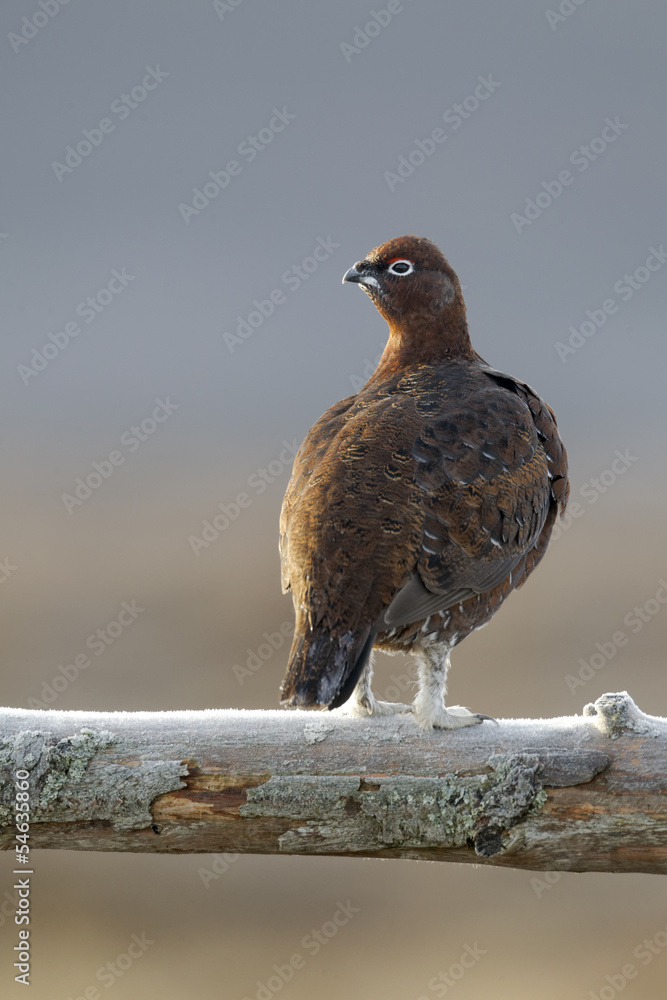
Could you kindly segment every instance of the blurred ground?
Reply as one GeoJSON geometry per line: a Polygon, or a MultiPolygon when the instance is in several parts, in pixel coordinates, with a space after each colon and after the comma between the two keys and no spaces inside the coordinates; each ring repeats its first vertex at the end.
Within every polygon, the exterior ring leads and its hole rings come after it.
{"type": "MultiPolygon", "coordinates": [[[[415,998],[443,996],[439,973],[454,967],[467,946],[481,956],[456,985],[457,997],[572,998],[599,991],[629,961],[639,968],[625,995],[662,998],[667,957],[661,950],[644,966],[632,952],[667,927],[662,881],[656,876],[552,875],[476,867],[346,859],[172,857],[36,852],[33,901],[35,962],[31,997],[84,997],[87,985],[129,1000],[150,994],[173,1000],[195,997],[252,998],[298,952],[306,961],[284,988],[284,996],[415,998]],[[301,942],[332,918],[341,902],[355,910],[348,923],[315,954],[301,942]],[[103,968],[125,954],[133,933],[155,942],[120,978],[103,968]]],[[[125,709],[227,706],[274,707],[287,653],[286,645],[240,686],[232,670],[291,618],[290,602],[280,597],[275,548],[275,517],[249,516],[246,537],[251,558],[242,572],[243,526],[203,565],[189,551],[169,569],[160,553],[160,523],[153,517],[130,543],[133,587],[122,589],[128,566],[109,543],[68,563],[68,577],[77,587],[63,588],[57,551],[39,569],[40,585],[22,586],[18,573],[8,594],[7,647],[14,663],[27,665],[5,681],[6,702],[22,706],[83,649],[88,635],[112,619],[121,601],[136,597],[145,609],[133,625],[56,700],[57,708],[125,709]],[[230,590],[220,585],[230,564],[236,567],[237,582],[230,590]]],[[[665,714],[664,652],[667,624],[664,610],[633,635],[622,619],[653,596],[667,568],[655,540],[662,526],[648,494],[635,493],[630,478],[555,541],[543,565],[485,630],[469,638],[455,653],[450,699],[500,717],[572,714],[605,691],[627,689],[646,712],[665,714]],[[565,680],[620,628],[632,637],[591,681],[570,691],[565,680]]],[[[378,656],[376,693],[409,698],[410,658],[378,656]]],[[[7,955],[16,929],[7,921],[0,929],[0,943],[7,955]]],[[[10,857],[0,858],[2,889],[11,887],[10,857]]]]}

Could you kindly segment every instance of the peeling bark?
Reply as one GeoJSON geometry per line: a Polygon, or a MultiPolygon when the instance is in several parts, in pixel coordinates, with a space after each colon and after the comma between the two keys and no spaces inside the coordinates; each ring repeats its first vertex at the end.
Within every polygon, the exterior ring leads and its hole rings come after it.
{"type": "Polygon", "coordinates": [[[626,693],[603,695],[580,716],[547,720],[510,720],[454,731],[425,734],[406,715],[356,720],[337,713],[222,711],[146,713],[91,713],[0,709],[0,848],[14,848],[13,777],[18,768],[30,771],[30,847],[133,852],[322,854],[482,863],[539,870],[667,872],[667,720],[644,715],[626,693]]]}

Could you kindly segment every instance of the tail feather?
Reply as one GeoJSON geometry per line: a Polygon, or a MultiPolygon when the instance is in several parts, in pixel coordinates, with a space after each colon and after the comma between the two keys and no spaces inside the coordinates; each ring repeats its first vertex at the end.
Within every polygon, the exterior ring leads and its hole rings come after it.
{"type": "Polygon", "coordinates": [[[314,629],[297,630],[292,646],[287,670],[281,689],[281,702],[286,705],[303,708],[321,706],[333,709],[345,703],[351,695],[368,660],[377,633],[369,626],[357,635],[349,631],[339,634],[332,634],[318,627],[314,629]]]}

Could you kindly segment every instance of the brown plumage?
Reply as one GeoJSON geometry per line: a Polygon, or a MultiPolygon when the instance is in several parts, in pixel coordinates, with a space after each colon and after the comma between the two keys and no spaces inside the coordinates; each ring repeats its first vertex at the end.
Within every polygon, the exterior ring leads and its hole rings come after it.
{"type": "Polygon", "coordinates": [[[332,406],[310,430],[297,455],[281,513],[282,589],[292,591],[296,617],[295,634],[281,694],[284,705],[336,708],[352,698],[347,709],[358,714],[384,714],[406,708],[374,701],[370,688],[372,648],[413,653],[419,661],[419,689],[412,711],[421,727],[455,728],[485,719],[462,708],[444,708],[444,692],[450,649],[474,630],[487,623],[513,589],[522,585],[544,555],[556,516],[565,509],[568,494],[567,459],[552,410],[526,384],[489,367],[470,345],[464,302],[458,278],[436,246],[427,239],[407,235],[378,246],[346,273],[343,280],[360,284],[389,324],[389,339],[377,369],[360,391],[332,406]]]}

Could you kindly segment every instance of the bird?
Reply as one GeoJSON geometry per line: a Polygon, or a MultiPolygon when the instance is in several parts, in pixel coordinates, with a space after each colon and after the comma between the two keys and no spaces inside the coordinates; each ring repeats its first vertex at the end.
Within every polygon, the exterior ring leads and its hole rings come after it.
{"type": "Polygon", "coordinates": [[[567,456],[552,409],[526,383],[487,364],[471,345],[461,282],[439,248],[429,239],[408,234],[380,244],[345,272],[343,283],[358,284],[389,325],[389,337],[376,369],[360,391],[332,405],[309,431],[295,457],[280,516],[282,592],[292,592],[296,626],[281,692],[282,706],[335,710],[361,718],[409,711],[422,731],[476,726],[491,717],[444,703],[451,650],[474,631],[486,625],[512,591],[522,585],[544,557],[557,515],[565,512],[569,491],[567,456]],[[417,663],[417,691],[411,706],[376,700],[371,689],[373,649],[413,655],[417,663]]]}

